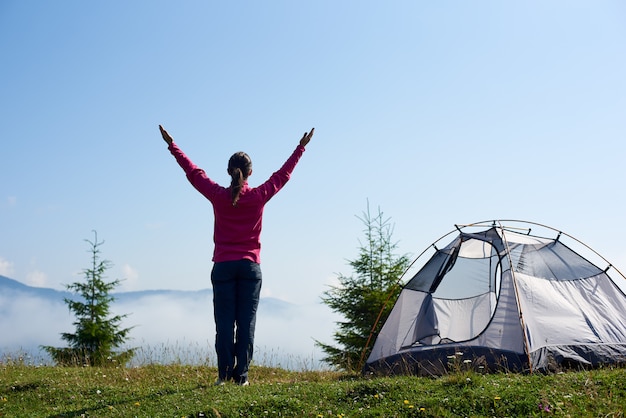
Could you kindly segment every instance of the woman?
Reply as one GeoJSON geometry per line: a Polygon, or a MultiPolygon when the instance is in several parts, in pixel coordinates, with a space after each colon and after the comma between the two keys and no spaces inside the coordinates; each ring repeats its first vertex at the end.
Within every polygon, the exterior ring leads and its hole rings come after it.
{"type": "Polygon", "coordinates": [[[227,171],[231,178],[230,187],[223,187],[214,182],[183,153],[166,130],[159,124],[160,132],[169,149],[193,186],[212,203],[214,214],[214,250],[211,277],[213,292],[214,315],[216,326],[216,349],[218,360],[218,378],[215,385],[220,385],[232,379],[239,385],[248,385],[248,370],[253,353],[254,333],[262,280],[260,265],[260,238],[264,205],[285,185],[314,133],[314,129],[304,135],[288,160],[263,184],[255,188],[249,187],[247,181],[252,172],[252,164],[248,155],[240,151],[230,157],[227,171]]]}

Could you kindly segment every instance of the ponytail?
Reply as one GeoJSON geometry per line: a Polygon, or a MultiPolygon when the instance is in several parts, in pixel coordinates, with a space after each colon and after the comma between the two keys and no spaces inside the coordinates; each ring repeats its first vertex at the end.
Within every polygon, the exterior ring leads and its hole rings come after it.
{"type": "Polygon", "coordinates": [[[231,194],[232,206],[236,206],[239,199],[240,193],[243,186],[244,180],[242,172],[240,168],[235,168],[231,170],[231,184],[230,186],[231,190],[231,194]]]}
{"type": "Polygon", "coordinates": [[[236,207],[239,200],[241,191],[246,180],[252,170],[252,165],[250,157],[245,152],[237,152],[231,156],[228,165],[228,172],[231,176],[231,186],[230,184],[232,205],[236,207]]]}

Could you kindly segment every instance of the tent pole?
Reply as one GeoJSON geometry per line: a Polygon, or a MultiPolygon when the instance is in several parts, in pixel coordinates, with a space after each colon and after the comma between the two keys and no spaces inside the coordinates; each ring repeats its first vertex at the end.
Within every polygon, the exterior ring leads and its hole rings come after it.
{"type": "Polygon", "coordinates": [[[499,227],[502,233],[502,236],[506,250],[506,255],[508,259],[509,263],[509,268],[511,272],[511,277],[516,297],[516,302],[520,324],[521,325],[524,338],[524,345],[531,375],[533,372],[533,368],[530,356],[529,343],[522,311],[519,301],[520,297],[512,260],[510,256],[510,248],[507,240],[505,234],[505,232],[499,220],[498,223],[499,227]]]}

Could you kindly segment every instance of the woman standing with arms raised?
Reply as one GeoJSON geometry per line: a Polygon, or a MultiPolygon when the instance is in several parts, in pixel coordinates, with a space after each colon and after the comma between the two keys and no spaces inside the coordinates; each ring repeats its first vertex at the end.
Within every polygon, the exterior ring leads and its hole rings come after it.
{"type": "Polygon", "coordinates": [[[232,379],[239,385],[248,385],[248,369],[252,359],[257,308],[259,303],[262,280],[260,265],[260,238],[264,205],[286,184],[314,133],[314,129],[304,134],[296,148],[280,169],[271,175],[269,179],[255,189],[248,186],[247,179],[252,173],[252,164],[249,156],[243,152],[234,153],[229,160],[227,171],[231,178],[230,187],[222,187],[212,180],[183,153],[166,130],[159,124],[160,132],[169,149],[193,186],[212,203],[214,214],[214,250],[211,277],[213,292],[214,315],[216,326],[216,349],[218,360],[218,377],[216,384],[220,385],[232,379]]]}

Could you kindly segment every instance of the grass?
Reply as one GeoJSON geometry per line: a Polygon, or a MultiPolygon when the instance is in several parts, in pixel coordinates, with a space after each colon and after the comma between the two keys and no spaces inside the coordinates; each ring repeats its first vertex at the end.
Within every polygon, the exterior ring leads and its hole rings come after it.
{"type": "Polygon", "coordinates": [[[242,388],[233,384],[212,386],[217,374],[214,366],[156,365],[99,368],[79,367],[67,368],[27,364],[21,359],[0,361],[0,417],[324,417],[499,417],[582,416],[623,417],[626,409],[626,368],[612,368],[544,375],[537,374],[529,375],[506,373],[487,375],[459,370],[439,378],[413,377],[409,376],[368,378],[355,374],[318,370],[291,371],[276,367],[252,366],[250,373],[251,386],[242,388]]]}

